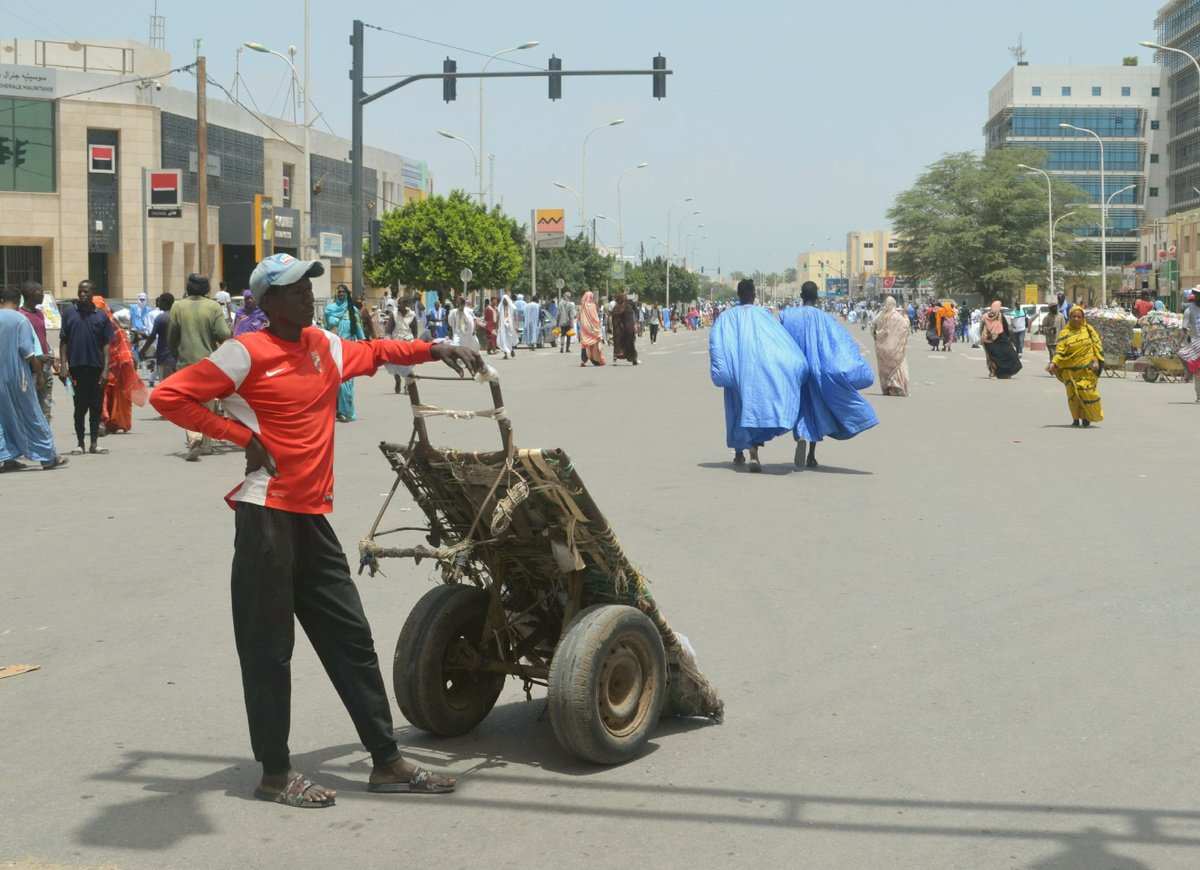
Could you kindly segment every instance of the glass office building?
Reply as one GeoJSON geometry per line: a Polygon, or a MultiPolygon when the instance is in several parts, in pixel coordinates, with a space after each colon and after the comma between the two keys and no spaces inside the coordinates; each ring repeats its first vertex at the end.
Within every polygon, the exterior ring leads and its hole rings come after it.
{"type": "Polygon", "coordinates": [[[1054,176],[1078,186],[1088,193],[1097,218],[1095,224],[1077,229],[1078,234],[1100,241],[1100,198],[1109,198],[1108,259],[1112,266],[1132,263],[1137,259],[1139,227],[1166,214],[1169,201],[1165,82],[1164,71],[1157,67],[1056,67],[1020,65],[1013,68],[989,94],[989,119],[984,129],[987,148],[1035,148],[1046,156],[1036,164],[1054,176]],[[1096,133],[1103,142],[1104,190],[1100,191],[1101,145],[1093,135],[1061,127],[1064,123],[1096,133]]]}
{"type": "MultiPolygon", "coordinates": [[[[1168,113],[1170,133],[1169,148],[1169,162],[1170,214],[1200,207],[1200,123],[1200,103],[1195,66],[1184,56],[1171,52],[1158,52],[1155,59],[1167,76],[1171,107],[1168,113]]],[[[1157,40],[1160,44],[1183,50],[1195,56],[1200,54],[1200,0],[1176,0],[1161,8],[1155,21],[1157,40]]]]}

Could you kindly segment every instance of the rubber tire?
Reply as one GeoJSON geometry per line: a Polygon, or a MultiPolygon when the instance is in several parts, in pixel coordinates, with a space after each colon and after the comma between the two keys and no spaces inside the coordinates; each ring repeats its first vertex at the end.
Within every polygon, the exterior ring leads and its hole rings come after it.
{"type": "Polygon", "coordinates": [[[1153,383],[1157,382],[1159,378],[1159,370],[1151,366],[1145,369],[1142,374],[1143,378],[1146,382],[1153,383]]]}
{"type": "Polygon", "coordinates": [[[490,599],[487,592],[474,586],[438,585],[422,596],[410,613],[398,637],[393,664],[393,688],[401,713],[416,728],[439,736],[452,737],[467,733],[484,720],[494,706],[504,686],[505,675],[485,672],[473,675],[458,671],[462,678],[448,688],[443,662],[449,647],[462,636],[477,642],[487,615],[490,599]]]}
{"type": "Polygon", "coordinates": [[[661,715],[668,674],[665,652],[658,631],[648,617],[635,608],[622,605],[597,605],[581,611],[565,632],[552,658],[548,689],[548,708],[553,731],[563,748],[583,760],[599,764],[619,764],[639,755],[661,715]],[[641,688],[631,723],[623,728],[611,729],[602,716],[600,698],[601,681],[606,671],[606,661],[622,662],[626,673],[632,661],[636,659],[641,688]]]}

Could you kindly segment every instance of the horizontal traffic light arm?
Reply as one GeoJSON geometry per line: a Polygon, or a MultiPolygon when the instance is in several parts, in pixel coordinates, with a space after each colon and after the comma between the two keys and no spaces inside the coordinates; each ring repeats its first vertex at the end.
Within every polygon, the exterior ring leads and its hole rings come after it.
{"type": "Polygon", "coordinates": [[[549,70],[500,72],[432,73],[409,76],[372,94],[363,94],[360,98],[360,104],[366,105],[416,81],[434,79],[468,79],[514,77],[532,77],[605,76],[671,75],[674,71],[667,69],[651,69],[649,70],[549,70]]]}

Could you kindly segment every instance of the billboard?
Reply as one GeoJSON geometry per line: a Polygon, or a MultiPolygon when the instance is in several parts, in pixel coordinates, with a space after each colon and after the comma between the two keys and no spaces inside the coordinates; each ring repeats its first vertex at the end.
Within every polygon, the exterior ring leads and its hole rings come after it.
{"type": "Polygon", "coordinates": [[[534,235],[537,247],[547,248],[556,247],[565,247],[565,221],[563,209],[536,209],[534,220],[534,235]]]}

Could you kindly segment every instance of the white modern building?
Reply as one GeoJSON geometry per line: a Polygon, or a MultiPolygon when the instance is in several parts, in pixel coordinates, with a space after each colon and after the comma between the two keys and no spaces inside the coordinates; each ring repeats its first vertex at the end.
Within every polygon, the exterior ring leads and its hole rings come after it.
{"type": "Polygon", "coordinates": [[[1035,148],[1046,152],[1046,159],[1038,167],[1087,191],[1098,216],[1095,225],[1078,230],[1099,243],[1101,196],[1109,199],[1107,245],[1109,266],[1120,266],[1137,261],[1139,227],[1166,215],[1170,204],[1168,142],[1169,138],[1167,72],[1162,66],[1048,66],[1019,64],[1007,72],[989,93],[988,120],[984,128],[987,148],[1035,148]],[[1103,145],[1104,188],[1101,192],[1101,141],[1103,145]],[[1096,134],[1060,127],[1065,123],[1096,134]]]}

